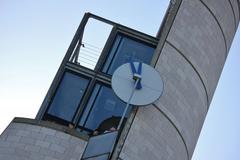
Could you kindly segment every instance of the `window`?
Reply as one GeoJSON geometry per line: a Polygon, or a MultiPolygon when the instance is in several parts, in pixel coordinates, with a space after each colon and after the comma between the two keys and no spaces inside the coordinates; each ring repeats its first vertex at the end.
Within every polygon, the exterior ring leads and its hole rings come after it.
{"type": "Polygon", "coordinates": [[[89,82],[89,80],[69,72],[65,72],[65,73],[56,92],[47,112],[47,115],[48,119],[52,119],[52,120],[56,119],[60,119],[64,121],[71,122],[76,112],[84,94],[89,82]]]}
{"type": "MultiPolygon", "coordinates": [[[[101,46],[102,50],[98,50],[99,44],[87,44],[92,42],[92,40],[87,41],[87,33],[83,34],[84,28],[81,29],[75,36],[73,40],[49,91],[45,99],[39,112],[38,117],[40,119],[52,121],[64,125],[72,124],[75,129],[90,135],[96,130],[100,133],[112,127],[117,128],[118,125],[126,105],[126,103],[120,100],[115,94],[111,88],[111,76],[119,66],[130,61],[139,61],[147,64],[151,64],[157,42],[158,42],[156,38],[138,32],[111,22],[107,21],[113,27],[107,27],[107,34],[104,32],[106,44],[101,46]],[[95,60],[89,58],[91,57],[95,60]]],[[[129,107],[124,122],[125,122],[133,107],[129,107]]],[[[84,29],[90,34],[93,31],[84,29]]],[[[90,26],[82,24],[81,26],[90,26]]],[[[86,19],[82,22],[87,22],[86,19]]]]}
{"type": "Polygon", "coordinates": [[[135,61],[142,62],[148,64],[150,64],[152,59],[155,48],[154,46],[150,46],[150,45],[143,42],[137,41],[139,40],[134,40],[123,35],[118,34],[116,38],[112,48],[111,49],[102,71],[111,75],[112,75],[115,70],[121,65],[130,61],[135,61]]]}
{"type": "MultiPolygon", "coordinates": [[[[105,58],[105,63],[99,65],[101,73],[94,70],[90,70],[86,68],[81,71],[77,71],[76,68],[77,64],[68,63],[68,68],[64,69],[64,73],[61,80],[60,80],[52,99],[51,98],[46,112],[43,117],[43,119],[53,121],[65,125],[73,124],[77,129],[90,135],[95,130],[102,132],[113,127],[117,128],[122,115],[125,108],[126,104],[117,97],[111,88],[111,77],[108,75],[112,75],[116,68],[125,63],[132,61],[138,61],[150,64],[152,59],[155,47],[145,42],[131,38],[121,33],[116,33],[113,44],[109,48],[105,58]],[[107,83],[105,80],[106,78],[110,80],[107,83]]],[[[132,107],[130,107],[126,115],[125,120],[128,117],[132,107]]]]}
{"type": "MultiPolygon", "coordinates": [[[[89,99],[87,104],[80,121],[79,124],[80,127],[85,128],[92,131],[97,130],[103,131],[108,129],[109,128],[113,127],[117,128],[119,121],[126,106],[126,104],[119,99],[115,94],[112,89],[106,86],[99,83],[97,83],[94,88],[91,96],[89,99]]],[[[128,111],[128,113],[130,112],[131,108],[131,106],[128,111]]]]}

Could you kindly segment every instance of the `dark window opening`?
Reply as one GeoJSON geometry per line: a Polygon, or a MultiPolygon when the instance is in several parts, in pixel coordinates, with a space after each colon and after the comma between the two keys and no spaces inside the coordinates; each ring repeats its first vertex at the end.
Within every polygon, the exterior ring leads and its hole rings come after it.
{"type": "Polygon", "coordinates": [[[142,62],[148,64],[150,64],[154,53],[155,47],[143,42],[129,38],[126,36],[119,34],[116,37],[116,38],[109,53],[106,61],[102,70],[105,73],[112,75],[115,70],[120,66],[123,64],[128,62],[131,61],[136,62],[134,61],[142,62]]]}
{"type": "MultiPolygon", "coordinates": [[[[107,20],[103,20],[111,25],[103,26],[106,30],[103,35],[104,41],[99,40],[99,43],[93,43],[96,37],[90,36],[94,28],[87,29],[83,27],[76,35],[80,36],[74,38],[73,45],[70,45],[69,53],[67,53],[57,75],[49,92],[43,104],[43,109],[40,115],[40,119],[51,121],[64,125],[73,127],[78,131],[91,135],[95,131],[102,133],[112,127],[117,128],[121,117],[126,106],[126,104],[117,97],[111,88],[111,76],[119,66],[130,61],[136,61],[150,64],[152,61],[157,41],[155,38],[130,29],[123,26],[118,27],[118,25],[107,20]]],[[[95,26],[97,24],[95,20],[82,26],[89,27],[91,23],[95,26]]],[[[125,123],[133,107],[130,107],[124,120],[125,123]]]]}
{"type": "Polygon", "coordinates": [[[66,123],[68,122],[72,122],[72,121],[84,94],[89,83],[89,80],[69,72],[65,72],[65,73],[60,83],[48,109],[46,119],[50,119],[54,121],[59,120],[59,119],[66,123]]]}
{"type": "MultiPolygon", "coordinates": [[[[113,128],[117,129],[119,122],[125,107],[127,105],[123,102],[116,96],[111,88],[101,84],[97,83],[95,86],[91,96],[89,99],[85,109],[81,118],[79,122],[79,126],[93,131],[97,130],[100,133],[104,133],[104,131],[108,130],[113,127],[113,128]]],[[[131,109],[131,107],[130,107],[126,116],[127,117],[131,109]]]]}

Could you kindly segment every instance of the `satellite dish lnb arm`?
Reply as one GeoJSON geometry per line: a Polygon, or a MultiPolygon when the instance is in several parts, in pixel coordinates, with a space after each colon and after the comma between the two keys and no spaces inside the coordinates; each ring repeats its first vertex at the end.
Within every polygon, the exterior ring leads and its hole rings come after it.
{"type": "Polygon", "coordinates": [[[123,122],[125,116],[129,107],[131,100],[134,94],[134,92],[136,88],[138,83],[139,83],[140,79],[137,79],[135,82],[133,89],[129,98],[126,106],[124,110],[123,114],[117,128],[118,131],[120,129],[123,122]]]}

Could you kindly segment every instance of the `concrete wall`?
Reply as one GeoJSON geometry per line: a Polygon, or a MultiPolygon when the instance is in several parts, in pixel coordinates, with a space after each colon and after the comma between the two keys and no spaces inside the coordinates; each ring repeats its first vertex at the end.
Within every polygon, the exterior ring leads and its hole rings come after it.
{"type": "Polygon", "coordinates": [[[2,134],[0,137],[0,159],[3,160],[79,160],[85,148],[86,143],[87,142],[79,138],[63,132],[59,131],[58,130],[40,126],[41,125],[35,125],[24,123],[20,123],[12,122],[2,134]]]}
{"type": "Polygon", "coordinates": [[[186,160],[191,158],[213,95],[224,64],[232,41],[239,22],[239,8],[237,0],[183,0],[178,11],[167,36],[157,63],[156,68],[162,76],[165,85],[162,97],[152,105],[138,110],[120,154],[120,158],[127,160],[154,160],[158,159],[171,160],[186,160]]]}

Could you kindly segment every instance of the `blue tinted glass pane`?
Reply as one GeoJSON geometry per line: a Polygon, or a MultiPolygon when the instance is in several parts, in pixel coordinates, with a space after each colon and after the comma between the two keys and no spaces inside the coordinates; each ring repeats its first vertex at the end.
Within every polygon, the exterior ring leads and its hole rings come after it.
{"type": "Polygon", "coordinates": [[[101,86],[98,84],[96,84],[96,85],[89,100],[88,99],[88,103],[84,110],[83,115],[81,117],[79,124],[81,126],[83,126],[87,118],[87,117],[89,114],[92,107],[92,105],[96,99],[97,97],[97,93],[98,95],[101,86]]]}
{"type": "Polygon", "coordinates": [[[88,80],[73,74],[66,72],[59,86],[52,102],[49,108],[48,113],[59,118],[69,121],[71,121],[78,106],[81,100],[89,81],[88,80]]]}
{"type": "Polygon", "coordinates": [[[113,74],[114,71],[121,65],[130,61],[135,61],[142,62],[148,64],[150,64],[152,59],[155,48],[144,43],[142,43],[138,41],[133,40],[129,38],[118,35],[111,50],[107,60],[102,71],[109,74],[113,74]]]}
{"type": "MultiPolygon", "coordinates": [[[[124,109],[127,105],[119,99],[114,93],[112,89],[105,86],[98,87],[100,86],[98,84],[94,89],[94,93],[99,92],[96,94],[92,95],[87,105],[87,107],[92,109],[91,110],[89,109],[83,114],[87,115],[86,114],[89,116],[82,116],[83,117],[81,121],[85,121],[86,125],[85,123],[84,127],[93,130],[99,129],[99,128],[99,127],[103,127],[104,128],[100,128],[101,129],[111,128],[112,126],[116,128],[123,113],[124,109]]],[[[130,107],[128,112],[128,114],[131,109],[131,107],[130,107]]]]}

